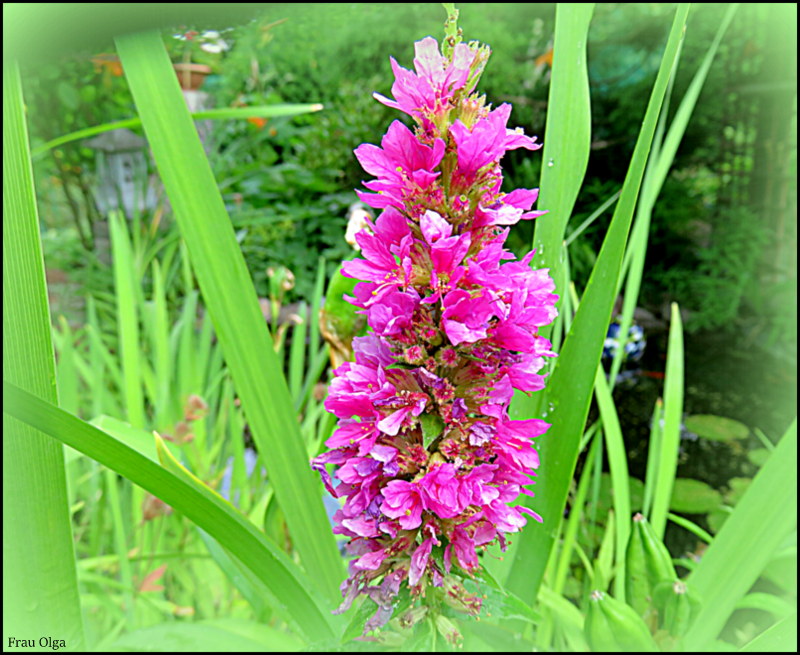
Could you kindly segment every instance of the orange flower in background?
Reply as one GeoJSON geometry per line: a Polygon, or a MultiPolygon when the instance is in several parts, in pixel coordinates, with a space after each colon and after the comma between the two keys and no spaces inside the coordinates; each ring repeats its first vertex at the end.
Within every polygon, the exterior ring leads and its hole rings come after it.
{"type": "Polygon", "coordinates": [[[553,49],[552,46],[549,50],[535,59],[535,66],[538,67],[545,64],[552,68],[553,60],[553,49]]]}
{"type": "Polygon", "coordinates": [[[267,119],[260,117],[247,117],[247,121],[259,129],[263,129],[267,122],[267,119]]]}
{"type": "Polygon", "coordinates": [[[116,77],[121,77],[123,74],[123,70],[121,64],[117,55],[110,53],[101,53],[91,58],[96,73],[105,72],[116,77]]]}

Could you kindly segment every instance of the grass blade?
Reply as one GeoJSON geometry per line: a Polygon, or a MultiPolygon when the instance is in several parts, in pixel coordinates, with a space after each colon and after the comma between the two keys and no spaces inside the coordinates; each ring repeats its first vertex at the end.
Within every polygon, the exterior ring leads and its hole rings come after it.
{"type": "Polygon", "coordinates": [[[683,517],[670,513],[667,514],[668,519],[690,532],[706,543],[710,543],[713,539],[712,535],[710,534],[701,527],[689,520],[683,517]]]}
{"type": "MultiPolygon", "coordinates": [[[[323,106],[319,104],[277,104],[246,107],[212,109],[191,113],[192,120],[227,119],[267,118],[287,116],[293,116],[322,110],[323,106]]],[[[139,117],[117,121],[82,129],[56,138],[37,147],[32,154],[36,157],[52,149],[74,141],[85,139],[106,132],[124,128],[128,129],[140,127],[142,123],[139,117]]]]}
{"type": "MultiPolygon", "coordinates": [[[[60,444],[4,413],[3,422],[3,636],[5,648],[13,645],[8,638],[27,639],[42,635],[65,640],[69,650],[82,650],[84,639],[67,496],[63,449],[60,444]]],[[[19,71],[15,63],[4,64],[3,93],[3,376],[28,392],[51,403],[57,402],[56,380],[49,312],[33,180],[19,71]]]]}
{"type": "Polygon", "coordinates": [[[564,241],[564,246],[568,247],[577,238],[589,227],[619,198],[621,190],[618,190],[605,201],[573,231],[569,235],[564,241]]]}
{"type": "Polygon", "coordinates": [[[740,649],[740,652],[751,652],[755,653],[776,652],[797,652],[798,648],[797,629],[797,615],[795,614],[776,623],[740,649]]]}
{"type": "MultiPolygon", "coordinates": [[[[168,469],[108,434],[9,383],[3,381],[4,412],[96,460],[155,495],[203,529],[254,573],[273,594],[273,608],[301,634],[311,641],[323,636],[333,637],[328,610],[303,572],[230,504],[171,459],[172,467],[168,469]]],[[[163,446],[158,456],[168,457],[169,450],[163,446]]]]}
{"type": "Polygon", "coordinates": [[[134,624],[135,616],[134,586],[132,570],[128,556],[129,550],[126,523],[123,513],[118,486],[117,475],[111,470],[105,469],[105,490],[110,508],[113,525],[114,546],[118,560],[119,570],[121,581],[121,588],[124,600],[125,614],[130,625],[134,624]]]}
{"type": "Polygon", "coordinates": [[[659,463],[659,458],[661,450],[661,440],[663,412],[663,402],[661,398],[657,398],[651,420],[651,424],[650,435],[648,443],[648,451],[642,513],[646,516],[651,516],[652,499],[657,479],[659,463]]]}
{"type": "MultiPolygon", "coordinates": [[[[591,110],[586,55],[586,48],[589,24],[593,13],[594,3],[557,4],[556,13],[554,55],[548,102],[548,115],[544,143],[538,207],[547,209],[549,213],[536,220],[533,244],[537,251],[533,263],[534,268],[549,268],[558,288],[566,292],[566,281],[564,277],[564,253],[562,249],[564,234],[588,164],[591,138],[591,110]]],[[[545,328],[539,332],[548,337],[551,329],[545,328]]]]}
{"type": "MultiPolygon", "coordinates": [[[[552,409],[547,415],[552,427],[540,446],[543,468],[537,483],[537,495],[530,505],[545,518],[543,528],[524,531],[518,540],[519,546],[508,584],[509,588],[524,600],[531,602],[535,599],[559,524],[578,454],[578,447],[588,412],[596,372],[613,305],[625,245],[657,120],[681,40],[689,6],[681,3],[677,11],[620,197],[606,237],[576,315],[548,383],[547,398],[552,409]]],[[[528,417],[534,415],[536,401],[518,397],[512,407],[513,417],[528,417]]]]}
{"type": "Polygon", "coordinates": [[[660,150],[657,166],[654,171],[653,185],[650,189],[653,201],[658,195],[669,172],[698,99],[708,73],[721,41],[729,26],[740,3],[731,3],[723,19],[712,43],[705,55],[700,67],[695,75],[678,108],[660,150]]]}
{"type": "Polygon", "coordinates": [[[323,295],[325,291],[326,273],[326,261],[324,257],[320,257],[318,261],[317,273],[313,295],[309,323],[310,359],[314,359],[321,348],[320,331],[319,320],[320,322],[320,311],[323,295]]]}
{"type": "MultiPolygon", "coordinates": [[[[663,132],[663,125],[666,121],[666,112],[662,112],[659,128],[658,148],[649,162],[641,200],[631,241],[630,252],[626,252],[626,259],[630,258],[630,271],[628,275],[619,334],[627,335],[632,323],[633,315],[638,299],[644,268],[650,222],[652,210],[666,178],[672,166],[676,153],[690,120],[691,116],[720,43],[738,7],[736,2],[729,6],[716,35],[677,110],[663,143],[660,137],[663,132]]],[[[611,381],[613,386],[621,366],[625,347],[620,347],[613,361],[611,381]]]]}
{"type": "Polygon", "coordinates": [[[590,649],[585,639],[583,627],[584,621],[583,616],[573,604],[563,596],[544,585],[540,588],[539,598],[543,606],[552,612],[556,623],[565,634],[571,650],[575,652],[588,652],[590,649]]]}
{"type": "Polygon", "coordinates": [[[60,342],[56,346],[58,353],[58,359],[56,368],[58,396],[60,406],[71,413],[78,414],[78,390],[79,384],[76,363],[77,354],[74,347],[75,341],[75,336],[72,331],[67,320],[63,315],[58,317],[61,335],[60,342]]]}
{"type": "Polygon", "coordinates": [[[263,622],[269,609],[265,599],[269,594],[264,592],[263,584],[245,567],[238,562],[207,533],[198,528],[198,532],[203,542],[216,563],[251,606],[255,614],[256,619],[263,622]]]}
{"type": "Polygon", "coordinates": [[[614,584],[614,597],[625,602],[625,554],[630,531],[630,520],[631,516],[629,479],[627,461],[627,454],[619,420],[610,389],[601,364],[597,370],[595,381],[595,393],[602,420],[614,498],[615,534],[615,546],[616,562],[614,584]]]}
{"type": "Polygon", "coordinates": [[[161,624],[140,629],[119,638],[110,647],[114,650],[141,652],[151,650],[154,643],[158,645],[159,650],[166,652],[297,652],[304,646],[290,635],[266,625],[234,619],[216,619],[190,623],[174,622],[161,624]]]}
{"type": "Polygon", "coordinates": [[[592,463],[600,444],[600,438],[596,437],[597,431],[594,431],[595,437],[586,456],[586,463],[582,472],[571,508],[564,534],[562,549],[556,566],[553,587],[553,591],[558,594],[562,593],[567,580],[573,549],[577,538],[579,525],[585,504],[592,472],[592,463]]]}
{"type": "Polygon", "coordinates": [[[660,440],[661,447],[658,457],[658,468],[653,497],[653,506],[650,522],[657,536],[663,538],[677,465],[680,431],[683,410],[684,360],[682,323],[678,305],[673,302],[672,307],[665,380],[664,403],[664,425],[660,440]]]}
{"type": "Polygon", "coordinates": [[[118,38],[117,44],[123,66],[159,171],[176,215],[202,294],[259,451],[266,460],[270,477],[304,567],[328,599],[339,598],[339,584],[344,576],[344,567],[328,523],[321,496],[321,486],[310,469],[290,395],[259,307],[256,294],[223,202],[160,36],[152,32],[118,38]]]}
{"type": "Polygon", "coordinates": [[[299,396],[303,379],[303,372],[305,367],[306,345],[306,337],[309,309],[303,302],[298,311],[299,322],[294,325],[292,329],[292,339],[290,348],[289,365],[289,385],[290,393],[296,406],[298,404],[299,396]]]}
{"type": "Polygon", "coordinates": [[[116,293],[119,345],[122,368],[123,395],[126,403],[126,416],[131,425],[140,428],[145,428],[144,399],[142,385],[142,376],[140,356],[139,330],[135,281],[138,279],[129,237],[124,217],[118,213],[112,213],[109,217],[109,227],[111,236],[114,278],[116,293]]]}
{"type": "MultiPolygon", "coordinates": [[[[544,137],[543,160],[538,207],[548,209],[549,213],[537,219],[533,242],[537,252],[532,265],[538,267],[549,267],[561,295],[566,296],[566,252],[562,244],[563,236],[587,166],[590,147],[591,117],[589,86],[586,59],[586,42],[594,4],[557,4],[553,67],[548,100],[549,114],[544,137]],[[558,144],[564,147],[554,152],[558,144]]],[[[538,415],[538,404],[544,398],[529,398],[517,392],[510,408],[512,418],[518,409],[527,416],[538,415]]],[[[507,579],[516,556],[518,539],[506,557],[502,577],[507,579]]],[[[544,336],[555,335],[555,341],[560,342],[561,331],[557,328],[568,319],[559,318],[556,325],[545,328],[539,332],[544,336]]],[[[564,311],[563,297],[559,308],[564,311]]],[[[553,530],[551,540],[556,537],[553,530]]]]}
{"type": "Polygon", "coordinates": [[[170,392],[171,372],[172,368],[169,353],[169,321],[165,289],[163,277],[158,261],[154,259],[152,265],[153,286],[150,322],[150,335],[154,369],[156,381],[156,396],[153,400],[155,411],[154,422],[156,429],[165,430],[170,426],[170,392]]]}
{"type": "Polygon", "coordinates": [[[796,525],[797,517],[797,424],[795,420],[737,504],[733,513],[726,521],[687,581],[703,601],[702,607],[684,639],[685,651],[702,651],[705,645],[717,637],[742,596],[747,593],[772,557],[775,550],[796,525]]]}

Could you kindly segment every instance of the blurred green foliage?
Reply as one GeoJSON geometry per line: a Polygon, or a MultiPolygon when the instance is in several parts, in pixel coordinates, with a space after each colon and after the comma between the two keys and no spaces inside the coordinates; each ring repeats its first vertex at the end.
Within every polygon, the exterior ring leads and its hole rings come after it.
{"type": "MultiPolygon", "coordinates": [[[[197,24],[191,30],[217,29],[228,48],[212,55],[218,63],[203,87],[217,107],[283,102],[322,102],[326,108],[320,113],[293,118],[214,122],[206,146],[259,295],[267,295],[266,269],[277,264],[288,267],[297,277],[292,299],[310,297],[318,255],[324,255],[331,275],[337,263],[353,252],[343,239],[348,210],[364,175],[351,151],[362,142],[377,143],[389,121],[403,118],[372,99],[372,92],[391,94],[390,54],[408,68],[413,62],[412,42],[437,31],[444,18],[440,5],[423,3],[377,4],[267,4],[256,18],[243,25],[197,24]]],[[[743,5],[721,47],[655,210],[640,304],[657,314],[674,299],[687,309],[686,330],[745,331],[752,346],[796,354],[796,317],[786,308],[796,296],[796,256],[782,244],[796,243],[796,227],[776,215],[788,215],[797,190],[792,178],[796,148],[759,169],[764,150],[791,139],[763,121],[777,122],[792,76],[773,65],[792,48],[792,39],[774,49],[770,35],[787,20],[774,6],[743,5]],[[789,206],[774,206],[780,197],[789,198],[789,206]]],[[[655,70],[671,4],[599,4],[590,30],[588,46],[593,118],[592,149],[587,175],[568,233],[619,189],[655,70]]],[[[499,3],[462,5],[460,24],[467,38],[488,42],[494,52],[482,87],[491,103],[512,102],[512,121],[530,133],[544,134],[555,18],[552,4],[499,3]]],[[[126,86],[111,56],[89,53],[49,65],[25,77],[35,144],[80,128],[132,115],[133,110],[126,86]]],[[[84,247],[101,253],[92,241],[102,218],[95,207],[94,153],[77,141],[49,153],[36,164],[45,224],[61,228],[70,219],[84,247]]],[[[682,96],[726,7],[705,4],[694,6],[672,97],[682,96]]],[[[580,286],[585,282],[610,219],[610,210],[571,244],[572,276],[580,286]]],[[[512,151],[505,166],[507,188],[538,186],[540,160],[512,151]]],[[[533,225],[516,226],[509,243],[519,254],[530,246],[533,225]]],[[[79,256],[62,266],[71,275],[96,263],[79,256]]],[[[187,25],[163,32],[174,51],[173,33],[186,33],[187,25]]],[[[158,234],[174,230],[167,209],[158,234]]],[[[790,103],[784,123],[797,125],[790,103]]]]}

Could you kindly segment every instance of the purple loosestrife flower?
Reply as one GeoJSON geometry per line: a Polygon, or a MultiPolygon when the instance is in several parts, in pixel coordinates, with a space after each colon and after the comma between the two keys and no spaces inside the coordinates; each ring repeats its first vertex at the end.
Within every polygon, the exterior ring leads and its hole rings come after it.
{"type": "Polygon", "coordinates": [[[539,190],[525,188],[503,194],[501,160],[510,149],[539,150],[536,138],[507,127],[512,107],[506,103],[493,110],[473,91],[490,52],[485,46],[457,44],[448,58],[440,54],[436,41],[429,36],[416,44],[415,72],[402,68],[392,58],[394,100],[375,95],[380,102],[409,114],[417,122],[414,132],[398,121],[392,123],[380,146],[362,144],[354,152],[366,171],[377,179],[364,183],[372,193],[359,192],[362,200],[383,213],[356,236],[363,257],[344,264],[344,275],[360,280],[348,300],[366,315],[372,333],[353,340],[355,360],[337,368],[325,406],[339,418],[337,429],[325,445],[330,449],[312,461],[330,494],[342,500],[334,531],[349,537],[350,575],[342,586],[344,612],[362,592],[378,605],[365,629],[378,629],[391,618],[393,599],[405,583],[415,598],[439,588],[446,603],[474,615],[480,611],[481,599],[468,593],[461,581],[480,570],[479,551],[497,540],[505,550],[507,534],[518,532],[535,513],[517,503],[540,463],[531,439],[544,434],[549,426],[542,420],[510,420],[507,410],[515,388],[528,393],[544,388],[544,358],[554,356],[550,343],[536,332],[556,317],[554,285],[546,270],[530,270],[531,253],[518,262],[504,247],[509,225],[544,214],[531,210],[539,190]]]}

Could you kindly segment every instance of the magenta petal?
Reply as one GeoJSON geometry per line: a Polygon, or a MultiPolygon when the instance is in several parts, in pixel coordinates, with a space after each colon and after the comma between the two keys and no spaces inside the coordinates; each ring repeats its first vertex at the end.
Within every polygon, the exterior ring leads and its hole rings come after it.
{"type": "Polygon", "coordinates": [[[379,568],[387,556],[386,552],[382,550],[373,552],[364,555],[355,562],[354,567],[358,570],[375,570],[379,568]]]}
{"type": "Polygon", "coordinates": [[[430,538],[424,541],[415,551],[411,558],[411,562],[409,572],[409,586],[416,586],[424,573],[429,559],[433,544],[434,539],[430,538]]]}
{"type": "Polygon", "coordinates": [[[449,237],[452,233],[452,225],[436,212],[428,209],[423,215],[420,220],[420,227],[427,242],[431,244],[440,239],[445,237],[449,237]]]}
{"type": "Polygon", "coordinates": [[[378,422],[377,427],[383,432],[393,436],[397,434],[405,418],[411,410],[411,408],[405,407],[394,412],[390,415],[378,422]]]}

